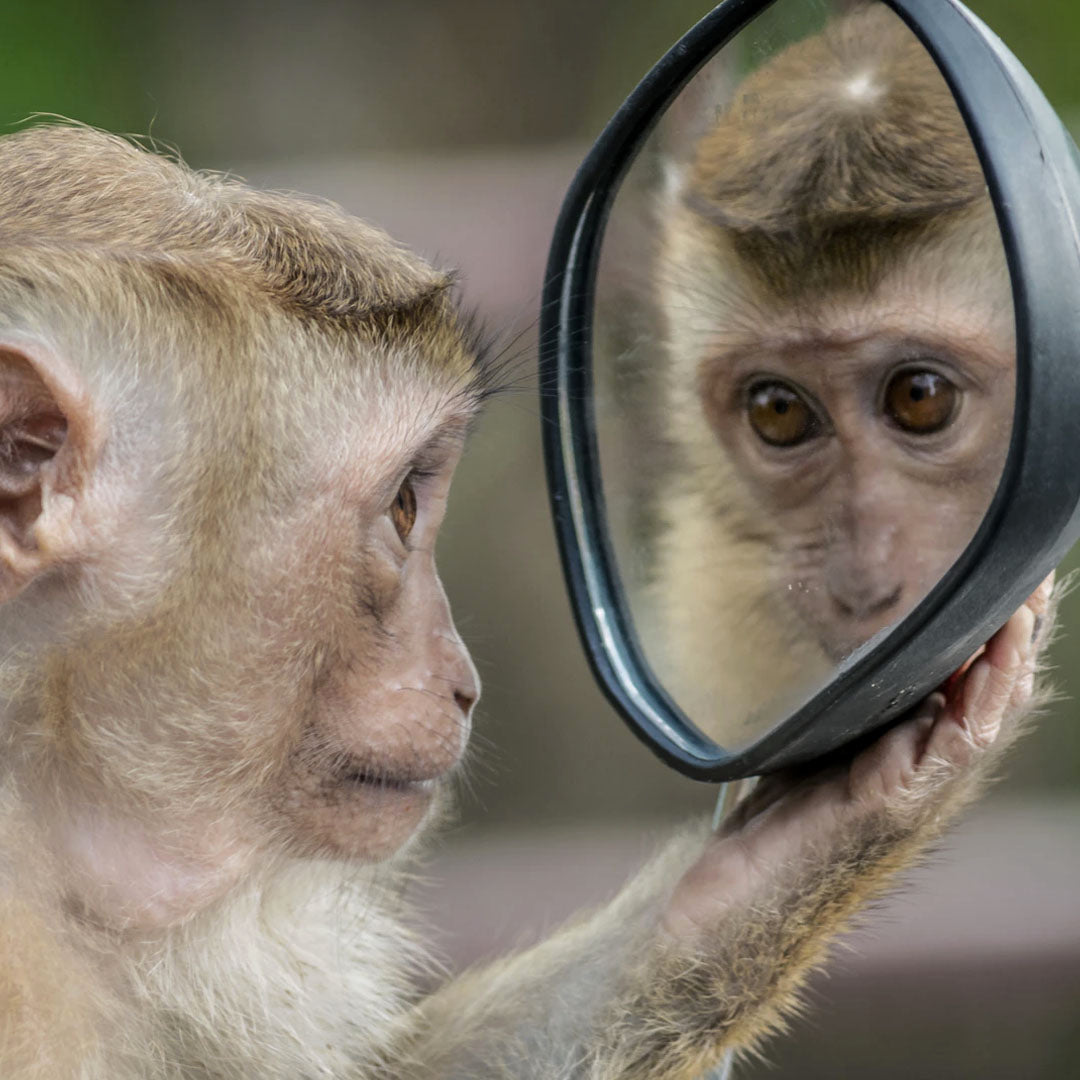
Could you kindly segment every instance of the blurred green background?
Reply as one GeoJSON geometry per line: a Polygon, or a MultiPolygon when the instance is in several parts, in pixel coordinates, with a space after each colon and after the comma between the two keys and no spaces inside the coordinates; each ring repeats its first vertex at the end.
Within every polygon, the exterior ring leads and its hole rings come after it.
{"type": "MultiPolygon", "coordinates": [[[[439,555],[448,591],[485,683],[474,754],[448,859],[434,865],[429,905],[455,965],[514,940],[529,919],[552,920],[615,882],[642,849],[627,837],[710,808],[715,792],[669,773],[624,730],[593,684],[577,643],[554,551],[540,467],[535,377],[535,324],[547,242],[562,193],[590,140],[652,62],[711,5],[689,0],[191,0],[7,0],[0,9],[0,129],[12,129],[34,114],[55,114],[174,146],[196,167],[237,172],[257,183],[323,194],[376,221],[443,264],[462,267],[464,294],[495,330],[516,387],[491,407],[459,475],[439,555]]],[[[1076,1008],[1080,1003],[1080,940],[1071,885],[1080,880],[1075,844],[1080,790],[1080,591],[1063,604],[1063,634],[1052,656],[1063,697],[1011,763],[1010,776],[990,797],[1003,808],[963,836],[947,867],[914,891],[909,907],[927,927],[903,923],[905,907],[892,908],[865,965],[817,990],[813,1019],[769,1053],[782,1067],[745,1066],[738,1075],[920,1077],[1079,1076],[1076,1008]],[[928,947],[904,967],[908,943],[950,941],[977,923],[986,941],[1041,919],[1058,940],[933,963],[928,947]]],[[[1036,77],[1069,126],[1080,127],[1080,4],[1073,0],[970,0],[1036,77]]]]}
{"type": "MultiPolygon", "coordinates": [[[[287,153],[328,154],[450,149],[589,139],[660,53],[712,5],[691,0],[547,0],[542,4],[492,0],[258,0],[167,2],[151,0],[7,0],[0,15],[0,108],[5,125],[34,113],[51,112],[116,131],[152,133],[181,147],[189,161],[202,167],[287,153]]],[[[1075,47],[1080,31],[1080,7],[1069,0],[972,0],[970,6],[1007,42],[1067,120],[1080,109],[1075,47]]]]}

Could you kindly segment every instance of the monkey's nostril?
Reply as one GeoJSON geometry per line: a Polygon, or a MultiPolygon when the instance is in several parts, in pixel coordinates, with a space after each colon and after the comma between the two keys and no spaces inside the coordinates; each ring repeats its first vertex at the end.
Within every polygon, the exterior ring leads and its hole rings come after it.
{"type": "Polygon", "coordinates": [[[461,691],[455,691],[453,696],[455,702],[463,713],[467,715],[477,700],[475,695],[470,695],[461,691]]]}
{"type": "Polygon", "coordinates": [[[903,591],[903,586],[899,585],[887,594],[875,594],[850,592],[846,595],[833,594],[833,600],[837,608],[844,616],[861,620],[879,617],[899,604],[903,591]]]}
{"type": "Polygon", "coordinates": [[[871,609],[871,614],[882,614],[897,606],[900,602],[903,591],[903,587],[899,584],[893,591],[879,600],[871,609]]]}

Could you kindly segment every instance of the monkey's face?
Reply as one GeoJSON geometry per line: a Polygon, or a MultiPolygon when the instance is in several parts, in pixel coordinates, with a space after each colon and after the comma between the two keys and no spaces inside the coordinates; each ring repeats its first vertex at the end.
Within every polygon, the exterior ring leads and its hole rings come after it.
{"type": "Polygon", "coordinates": [[[992,499],[1006,456],[1014,401],[1013,330],[999,311],[979,322],[921,296],[918,306],[867,304],[843,312],[823,308],[814,321],[801,316],[799,328],[743,344],[701,367],[701,398],[708,422],[730,457],[767,556],[769,576],[831,659],[837,661],[911,609],[932,587],[972,538],[992,499]]]}
{"type": "Polygon", "coordinates": [[[274,865],[283,854],[384,860],[413,835],[465,748],[478,683],[434,567],[434,544],[466,428],[482,400],[485,373],[452,298],[449,277],[399,248],[388,236],[334,209],[203,178],[107,137],[56,133],[32,183],[14,166],[33,199],[34,241],[6,252],[0,361],[0,693],[11,728],[4,736],[34,761],[22,771],[43,824],[53,835],[75,903],[106,922],[160,923],[192,913],[253,867],[274,865]]]}
{"type": "Polygon", "coordinates": [[[285,635],[273,635],[271,649],[281,648],[280,670],[292,673],[281,698],[292,703],[280,722],[284,763],[266,792],[269,810],[290,849],[378,859],[393,852],[413,833],[464,752],[479,682],[467,651],[457,633],[435,565],[435,543],[473,402],[450,377],[412,373],[398,385],[384,372],[379,387],[365,386],[333,422],[323,422],[319,444],[302,473],[305,497],[296,501],[296,516],[248,573],[284,599],[273,605],[285,635]],[[296,574],[280,574],[289,565],[296,574]]]}
{"type": "MultiPolygon", "coordinates": [[[[102,918],[157,925],[212,899],[254,860],[278,853],[378,860],[391,856],[417,831],[464,752],[479,685],[470,657],[455,629],[434,562],[434,546],[468,423],[479,405],[470,359],[454,354],[441,358],[433,349],[348,357],[330,373],[314,364],[287,372],[280,387],[244,386],[264,425],[245,455],[234,452],[245,411],[224,412],[182,495],[150,476],[143,487],[103,485],[119,503],[83,561],[97,607],[74,620],[81,629],[50,670],[45,692],[55,724],[55,760],[45,766],[64,808],[55,825],[80,891],[102,918]]],[[[169,446],[170,431],[157,429],[156,445],[169,446]]],[[[86,493],[87,514],[97,497],[86,493]]]]}
{"type": "MultiPolygon", "coordinates": [[[[308,584],[326,621],[309,627],[310,673],[305,723],[290,751],[281,789],[273,795],[291,830],[290,843],[304,850],[330,850],[338,854],[378,857],[394,852],[424,818],[442,781],[460,760],[467,741],[472,708],[479,694],[479,679],[454,625],[434,561],[434,547],[463,433],[453,419],[406,461],[383,472],[366,497],[357,498],[354,515],[330,493],[322,518],[337,534],[324,537],[320,579],[308,584]]],[[[370,464],[354,461],[354,476],[370,475],[370,464]]],[[[343,475],[342,490],[351,489],[343,475]]]]}

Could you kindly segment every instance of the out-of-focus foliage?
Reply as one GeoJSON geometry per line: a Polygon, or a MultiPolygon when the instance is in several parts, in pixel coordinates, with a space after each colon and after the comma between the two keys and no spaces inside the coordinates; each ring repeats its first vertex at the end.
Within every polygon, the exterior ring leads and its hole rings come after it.
{"type": "Polygon", "coordinates": [[[690,0],[661,4],[547,0],[542,4],[488,0],[242,0],[57,0],[8,0],[0,16],[0,125],[6,126],[36,112],[53,112],[112,130],[147,133],[182,147],[189,161],[209,165],[228,157],[243,160],[272,159],[286,152],[336,156],[375,151],[457,151],[468,146],[542,143],[585,137],[627,87],[621,77],[647,67],[659,42],[675,38],[702,10],[690,0]]]}
{"type": "MultiPolygon", "coordinates": [[[[661,52],[712,6],[701,0],[614,0],[525,2],[521,0],[235,0],[224,4],[211,0],[7,0],[0,15],[0,124],[8,125],[34,112],[54,112],[113,130],[149,132],[180,144],[191,159],[237,155],[245,159],[282,153],[340,153],[538,143],[590,137],[661,52]]],[[[1074,47],[1080,38],[1080,7],[1069,0],[971,0],[970,6],[1006,40],[1068,119],[1080,106],[1074,47]]]]}
{"type": "Polygon", "coordinates": [[[40,4],[29,0],[12,0],[3,4],[0,13],[0,122],[5,126],[37,112],[55,113],[116,131],[144,131],[154,112],[154,103],[143,91],[139,77],[144,64],[153,62],[146,49],[144,17],[148,8],[136,0],[49,0],[40,4]]]}
{"type": "Polygon", "coordinates": [[[1075,58],[1080,44],[1080,6],[1072,0],[971,0],[969,5],[1004,41],[1034,76],[1050,100],[1074,131],[1080,118],[1080,71],[1075,58]]]}
{"type": "MultiPolygon", "coordinates": [[[[55,112],[115,130],[146,131],[152,123],[169,129],[161,133],[221,153],[218,138],[228,136],[231,151],[247,126],[252,144],[267,142],[259,94],[277,108],[279,129],[307,119],[299,150],[371,150],[537,142],[590,136],[663,49],[711,7],[700,0],[592,0],[549,0],[544,4],[490,0],[396,0],[394,4],[362,0],[237,0],[224,4],[201,0],[7,0],[0,15],[0,122],[7,124],[34,112],[55,112]]],[[[1075,49],[1080,36],[1080,6],[1069,0],[971,0],[970,6],[1004,38],[1068,119],[1080,105],[1075,49]]]]}

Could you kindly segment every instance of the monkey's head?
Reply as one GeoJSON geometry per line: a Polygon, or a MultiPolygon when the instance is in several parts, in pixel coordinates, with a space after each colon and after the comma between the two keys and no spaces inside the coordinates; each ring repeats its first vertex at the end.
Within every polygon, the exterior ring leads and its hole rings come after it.
{"type": "Polygon", "coordinates": [[[0,140],[0,687],[6,704],[5,770],[26,791],[73,867],[101,893],[94,902],[140,921],[167,919],[268,853],[383,859],[413,834],[464,751],[479,683],[436,574],[434,548],[451,477],[486,384],[472,334],[455,311],[448,278],[338,209],[249,190],[92,131],[46,126],[0,140]]]}
{"type": "Polygon", "coordinates": [[[789,634],[815,639],[826,658],[835,662],[907,612],[935,583],[971,539],[993,496],[1007,451],[1014,399],[1014,334],[1011,292],[1004,252],[977,156],[951,93],[927,52],[892,12],[870,4],[782,53],[747,79],[698,145],[674,205],[666,211],[660,276],[671,358],[669,392],[677,422],[671,437],[682,449],[696,509],[680,511],[707,518],[718,543],[751,548],[763,588],[760,605],[803,628],[789,634]]]}

